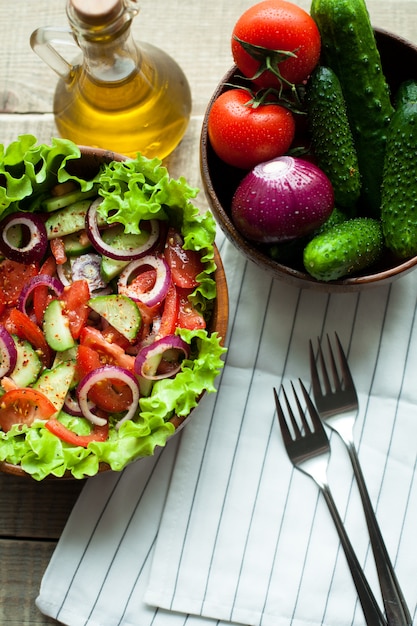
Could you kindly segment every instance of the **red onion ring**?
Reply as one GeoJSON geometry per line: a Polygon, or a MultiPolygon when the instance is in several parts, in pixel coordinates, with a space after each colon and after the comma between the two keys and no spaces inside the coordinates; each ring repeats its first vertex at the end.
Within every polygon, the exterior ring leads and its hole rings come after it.
{"type": "Polygon", "coordinates": [[[69,261],[67,261],[63,264],[58,264],[57,267],[57,274],[59,279],[64,286],[69,286],[71,283],[71,279],[70,281],[69,277],[71,274],[71,269],[69,261]]]}
{"type": "Polygon", "coordinates": [[[46,253],[48,243],[46,229],[43,221],[38,215],[21,212],[15,212],[5,217],[0,223],[0,250],[6,258],[23,263],[30,263],[40,261],[46,253]],[[27,244],[21,247],[15,246],[8,238],[8,230],[15,226],[20,226],[28,229],[30,236],[27,244]]]}
{"type": "Polygon", "coordinates": [[[96,415],[90,410],[88,398],[88,391],[96,384],[104,380],[112,379],[116,379],[128,385],[132,392],[132,402],[128,410],[122,419],[115,425],[118,429],[121,423],[130,419],[135,415],[138,406],[139,398],[139,389],[138,382],[133,373],[126,369],[113,365],[103,365],[85,375],[79,383],[77,389],[77,397],[80,408],[84,417],[94,424],[101,426],[106,424],[107,420],[96,415]]]}
{"type": "Polygon", "coordinates": [[[35,289],[39,286],[45,286],[54,291],[57,296],[61,295],[64,289],[64,286],[61,281],[56,278],[46,274],[39,274],[31,279],[22,289],[18,302],[18,309],[27,315],[26,306],[27,302],[34,289],[35,289]]]}
{"type": "MultiPolygon", "coordinates": [[[[73,397],[71,391],[68,391],[66,396],[64,400],[63,410],[70,415],[78,417],[84,417],[80,407],[79,403],[77,399],[73,397]]],[[[88,405],[91,410],[95,407],[94,403],[88,400],[88,405]]]]}
{"type": "Polygon", "coordinates": [[[156,374],[159,364],[162,359],[165,352],[172,350],[182,352],[186,359],[189,355],[190,346],[177,335],[168,335],[147,346],[143,347],[135,358],[134,369],[135,373],[148,380],[157,380],[173,376],[181,369],[181,362],[178,360],[175,368],[171,369],[168,373],[160,374],[156,374]]]}
{"type": "Polygon", "coordinates": [[[16,346],[12,337],[5,327],[0,325],[0,352],[1,356],[0,369],[0,377],[6,376],[14,370],[16,364],[17,358],[17,353],[16,346]]]}
{"type": "Polygon", "coordinates": [[[123,250],[117,249],[105,242],[102,238],[99,229],[97,219],[97,206],[102,202],[102,198],[97,198],[89,207],[86,214],[86,232],[94,248],[103,255],[116,260],[131,261],[140,258],[154,246],[158,239],[159,235],[159,224],[158,220],[150,220],[151,231],[148,238],[144,244],[135,249],[123,250]]]}
{"type": "Polygon", "coordinates": [[[169,288],[171,281],[171,271],[168,264],[163,257],[157,257],[153,255],[148,255],[131,262],[122,272],[119,277],[118,284],[118,291],[134,300],[139,301],[149,306],[153,306],[163,301],[169,288]],[[129,290],[129,279],[136,271],[145,266],[152,266],[156,271],[156,280],[154,285],[150,291],[139,294],[136,290],[129,290]]]}

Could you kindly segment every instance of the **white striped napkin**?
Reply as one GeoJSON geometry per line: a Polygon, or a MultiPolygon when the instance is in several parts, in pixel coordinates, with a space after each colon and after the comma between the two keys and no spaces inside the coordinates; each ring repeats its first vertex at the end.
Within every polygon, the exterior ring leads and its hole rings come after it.
{"type": "MultiPolygon", "coordinates": [[[[417,448],[417,271],[390,285],[360,293],[331,295],[300,290],[273,280],[226,243],[221,249],[230,291],[230,325],[226,363],[217,393],[206,397],[188,426],[156,457],[137,462],[120,474],[109,474],[90,479],[79,498],[44,577],[37,603],[41,611],[71,626],[203,626],[233,624],[265,626],[363,626],[364,621],[350,574],[326,505],[312,480],[293,469],[283,447],[274,410],[272,387],[300,378],[309,386],[308,339],[337,331],[344,345],[359,393],[360,407],[355,434],[362,466],[385,540],[413,615],[417,602],[415,530],[417,526],[416,452],[417,448]]],[[[380,595],[360,502],[347,454],[337,437],[333,435],[329,478],[340,512],[378,600],[380,595]]]]}

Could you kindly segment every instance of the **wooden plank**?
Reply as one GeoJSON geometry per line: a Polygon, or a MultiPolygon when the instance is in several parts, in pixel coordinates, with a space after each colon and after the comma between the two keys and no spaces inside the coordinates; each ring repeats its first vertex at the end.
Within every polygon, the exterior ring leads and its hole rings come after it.
{"type": "Polygon", "coordinates": [[[23,478],[0,474],[0,538],[18,537],[23,538],[58,539],[61,534],[67,519],[82,488],[84,481],[70,480],[61,481],[52,479],[39,482],[29,478],[23,478]]]}
{"type": "Polygon", "coordinates": [[[35,604],[35,600],[39,592],[40,582],[55,547],[55,542],[38,542],[11,540],[0,540],[0,557],[2,566],[0,570],[0,623],[4,626],[42,626],[59,623],[41,614],[35,604]]]}

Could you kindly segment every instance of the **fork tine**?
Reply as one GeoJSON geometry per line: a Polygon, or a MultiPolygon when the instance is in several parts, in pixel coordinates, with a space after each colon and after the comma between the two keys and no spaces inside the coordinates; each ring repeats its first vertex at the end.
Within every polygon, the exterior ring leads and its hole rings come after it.
{"type": "Polygon", "coordinates": [[[325,432],[322,422],[316,409],[307,390],[304,385],[301,379],[299,379],[299,383],[304,397],[305,402],[315,431],[318,432],[320,431],[325,432]]]}
{"type": "MultiPolygon", "coordinates": [[[[301,421],[303,427],[306,433],[311,433],[313,432],[310,425],[306,419],[305,412],[302,407],[298,396],[295,389],[293,382],[291,380],[291,384],[295,400],[301,421]]],[[[300,379],[299,378],[299,382],[302,388],[304,397],[307,402],[307,405],[310,399],[300,379]]]]}
{"type": "MultiPolygon", "coordinates": [[[[310,339],[309,344],[309,351],[310,369],[312,382],[313,392],[315,397],[320,397],[322,394],[322,390],[318,371],[316,359],[313,348],[312,342],[310,339]]],[[[327,384],[330,385],[328,378],[327,379],[327,384]]],[[[326,389],[326,393],[328,393],[329,389],[326,389]]],[[[318,341],[319,347],[320,349],[320,344],[318,341]]],[[[325,378],[325,385],[326,383],[326,376],[325,378]]]]}
{"type": "MultiPolygon", "coordinates": [[[[341,364],[344,386],[345,389],[348,388],[355,393],[355,397],[357,397],[356,390],[347,359],[338,335],[336,332],[335,336],[338,349],[340,364],[341,364]]],[[[329,343],[330,346],[330,340],[329,343]]]]}
{"type": "MultiPolygon", "coordinates": [[[[340,376],[331,342],[328,334],[327,341],[330,360],[330,369],[333,381],[335,391],[341,391],[345,388],[349,388],[354,389],[354,384],[345,354],[342,347],[338,334],[335,332],[336,341],[342,376],[340,376]]],[[[322,389],[316,360],[313,349],[311,339],[310,341],[310,367],[312,378],[313,391],[315,396],[322,395],[322,389]]],[[[323,384],[326,396],[333,392],[327,367],[320,341],[318,338],[318,348],[317,353],[320,364],[323,384]]]]}
{"type": "MultiPolygon", "coordinates": [[[[302,432],[295,417],[290,403],[286,392],[284,387],[282,387],[282,390],[286,404],[291,423],[294,433],[296,440],[302,436],[302,432]]],[[[298,405],[298,409],[301,417],[302,415],[302,411],[299,405],[297,396],[292,381],[291,384],[294,396],[298,405]]]]}
{"type": "MultiPolygon", "coordinates": [[[[317,353],[318,360],[320,361],[321,376],[325,394],[323,394],[316,358],[314,356],[311,340],[310,343],[310,367],[312,375],[312,382],[314,395],[329,395],[333,392],[321,345],[320,339],[318,337],[317,342],[318,346],[317,353]]],[[[330,352],[331,368],[334,384],[336,390],[342,390],[341,383],[339,378],[333,353],[328,335],[327,335],[329,354],[330,352]]]]}
{"type": "MultiPolygon", "coordinates": [[[[275,386],[273,389],[274,395],[277,414],[280,427],[285,446],[287,447],[293,440],[292,436],[290,431],[284,414],[278,396],[275,386]]],[[[284,394],[285,396],[285,390],[282,388],[284,394]]]]}
{"type": "MultiPolygon", "coordinates": [[[[327,338],[328,349],[330,357],[330,365],[334,383],[335,390],[338,391],[343,389],[342,381],[339,375],[334,354],[328,333],[327,338]]],[[[321,348],[320,351],[320,356],[323,369],[325,369],[325,362],[323,356],[321,348]]],[[[339,349],[339,353],[340,355],[341,346],[339,341],[338,345],[339,349]]],[[[337,336],[335,332],[336,338],[337,336]]]]}

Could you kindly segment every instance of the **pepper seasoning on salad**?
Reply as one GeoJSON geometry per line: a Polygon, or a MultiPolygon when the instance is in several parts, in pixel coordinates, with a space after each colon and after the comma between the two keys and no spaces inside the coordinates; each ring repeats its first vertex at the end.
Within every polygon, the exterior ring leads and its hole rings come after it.
{"type": "Polygon", "coordinates": [[[186,416],[195,407],[203,391],[215,391],[214,380],[223,366],[221,337],[207,329],[216,294],[214,251],[215,221],[210,213],[202,214],[191,202],[199,191],[188,186],[184,179],[173,180],[157,158],[150,160],[138,154],[137,159],[104,163],[94,177],[86,180],[74,172],[74,162],[82,156],[79,147],[65,139],[53,139],[51,145],[38,144],[33,135],[23,135],[0,153],[0,461],[16,464],[39,481],[48,475],[61,476],[69,472],[77,478],[94,475],[103,463],[118,471],[137,458],[151,454],[174,433],[176,416],[186,416]]]}

